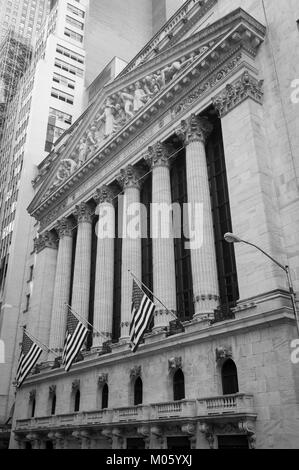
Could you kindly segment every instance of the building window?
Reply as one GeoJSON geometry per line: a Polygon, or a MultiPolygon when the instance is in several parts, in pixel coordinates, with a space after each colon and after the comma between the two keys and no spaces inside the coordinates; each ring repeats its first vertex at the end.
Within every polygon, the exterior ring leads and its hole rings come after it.
{"type": "MultiPolygon", "coordinates": [[[[187,189],[186,168],[185,151],[181,151],[173,164],[171,171],[171,180],[172,202],[180,204],[181,210],[181,236],[178,238],[174,238],[175,262],[176,287],[177,301],[177,314],[180,320],[183,321],[190,320],[194,314],[193,291],[193,286],[191,264],[191,252],[185,248],[185,243],[188,241],[184,234],[184,217],[183,204],[187,203],[187,189]]],[[[175,226],[175,234],[178,232],[175,226]]]]}
{"type": "Polygon", "coordinates": [[[134,384],[134,405],[136,406],[142,404],[143,400],[143,386],[142,379],[139,377],[138,376],[134,384]]]}
{"type": "Polygon", "coordinates": [[[59,59],[55,59],[55,66],[60,69],[73,75],[75,75],[79,77],[83,77],[84,73],[85,72],[81,69],[59,59]]]}
{"type": "Polygon", "coordinates": [[[181,369],[178,369],[175,373],[173,377],[173,391],[174,401],[182,400],[185,399],[185,388],[184,375],[181,369]]]}
{"type": "Polygon", "coordinates": [[[119,200],[117,197],[115,207],[115,228],[114,251],[114,281],[113,312],[113,322],[112,341],[117,342],[120,336],[121,310],[121,283],[122,275],[121,277],[122,267],[122,239],[119,235],[120,229],[119,224],[119,220],[121,220],[120,214],[121,208],[119,204],[119,200]]]}
{"type": "Polygon", "coordinates": [[[107,384],[104,384],[102,391],[102,409],[107,409],[108,407],[108,401],[109,389],[107,384]]]}
{"type": "Polygon", "coordinates": [[[51,95],[53,97],[69,104],[73,104],[74,102],[74,96],[68,94],[57,89],[52,88],[51,95]]]}
{"type": "Polygon", "coordinates": [[[50,121],[52,125],[55,125],[56,121],[62,122],[71,125],[72,123],[72,117],[71,115],[58,110],[53,108],[50,108],[49,117],[49,123],[50,121]]]}
{"type": "Polygon", "coordinates": [[[65,36],[69,37],[74,40],[82,43],[83,41],[83,37],[82,35],[71,30],[67,28],[65,28],[64,33],[65,36]]]}
{"type": "Polygon", "coordinates": [[[35,415],[36,403],[36,399],[34,396],[30,401],[30,406],[31,410],[30,414],[32,419],[35,415]]]}
{"type": "Polygon", "coordinates": [[[30,307],[30,294],[27,294],[26,297],[26,303],[24,313],[28,312],[30,307]]]}
{"type": "Polygon", "coordinates": [[[82,10],[77,8],[70,4],[67,4],[67,10],[69,11],[73,14],[81,18],[84,18],[85,14],[82,10]]]}
{"type": "Polygon", "coordinates": [[[226,395],[235,394],[239,392],[237,369],[235,364],[233,360],[229,359],[223,364],[221,372],[222,378],[222,380],[223,395],[226,395]]]}
{"type": "Polygon", "coordinates": [[[56,51],[61,54],[81,64],[84,64],[84,56],[81,55],[62,46],[58,45],[57,46],[56,51]]]}
{"type": "Polygon", "coordinates": [[[77,390],[75,394],[74,405],[74,412],[79,412],[80,408],[80,390],[77,390]]]}
{"type": "Polygon", "coordinates": [[[69,16],[66,16],[66,23],[79,29],[82,30],[84,29],[84,24],[80,21],[77,20],[69,16]]]}
{"type": "Polygon", "coordinates": [[[214,230],[216,255],[220,301],[220,310],[215,312],[215,319],[219,321],[234,317],[230,309],[236,306],[236,303],[239,298],[239,294],[237,274],[234,245],[226,242],[223,237],[225,233],[232,232],[232,224],[229,199],[228,187],[224,151],[220,118],[209,118],[213,125],[213,131],[208,140],[206,147],[209,180],[210,186],[212,210],[214,230]]]}
{"type": "Polygon", "coordinates": [[[55,73],[54,72],[53,80],[54,82],[67,87],[74,90],[75,88],[75,81],[74,81],[63,76],[59,74],[55,73]]]}
{"type": "Polygon", "coordinates": [[[54,394],[52,398],[51,407],[51,415],[55,415],[56,411],[56,394],[54,394]]]}

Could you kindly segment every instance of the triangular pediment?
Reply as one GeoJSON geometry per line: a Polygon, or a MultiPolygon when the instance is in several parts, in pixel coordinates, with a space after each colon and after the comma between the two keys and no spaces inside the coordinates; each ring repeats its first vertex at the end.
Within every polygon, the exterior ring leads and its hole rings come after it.
{"type": "Polygon", "coordinates": [[[124,139],[131,138],[136,128],[141,126],[169,100],[173,99],[177,91],[202,75],[207,75],[210,70],[215,70],[217,62],[222,57],[229,56],[229,52],[243,48],[254,57],[257,49],[265,37],[265,27],[240,8],[198,32],[161,51],[153,58],[148,58],[146,62],[118,77],[101,90],[85,114],[83,119],[79,120],[76,130],[66,142],[64,147],[49,169],[48,174],[28,209],[35,216],[42,210],[41,206],[47,207],[64,193],[74,182],[78,182],[82,176],[96,165],[103,162],[113,148],[117,147],[124,139]]]}

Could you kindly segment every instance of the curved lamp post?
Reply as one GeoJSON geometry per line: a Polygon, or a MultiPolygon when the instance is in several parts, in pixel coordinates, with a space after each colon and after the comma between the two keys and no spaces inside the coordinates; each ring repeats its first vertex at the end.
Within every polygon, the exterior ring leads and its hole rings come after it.
{"type": "Polygon", "coordinates": [[[286,275],[293,308],[298,334],[299,337],[299,319],[297,310],[295,294],[289,268],[289,266],[284,266],[258,246],[252,243],[242,239],[232,233],[228,232],[224,236],[225,241],[229,243],[244,243],[251,246],[255,248],[261,252],[284,271],[286,275]]]}

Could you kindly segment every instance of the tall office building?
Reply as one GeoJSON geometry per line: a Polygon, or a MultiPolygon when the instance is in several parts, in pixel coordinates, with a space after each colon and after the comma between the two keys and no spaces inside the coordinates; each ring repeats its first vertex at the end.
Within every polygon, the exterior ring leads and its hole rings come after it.
{"type": "MultiPolygon", "coordinates": [[[[1,233],[0,248],[0,293],[1,299],[0,336],[5,342],[5,364],[1,364],[0,403],[0,422],[6,422],[9,417],[13,399],[12,381],[14,372],[13,365],[20,338],[19,326],[27,323],[27,313],[30,309],[32,288],[34,281],[34,258],[32,245],[33,224],[26,210],[34,194],[34,187],[42,181],[37,169],[45,157],[50,152],[49,159],[54,163],[59,157],[67,139],[76,132],[77,119],[86,108],[92,107],[96,96],[102,87],[120,73],[126,63],[151,36],[152,32],[152,0],[126,2],[126,19],[124,23],[123,0],[110,1],[100,8],[98,0],[53,0],[50,4],[50,11],[36,39],[31,61],[28,69],[21,80],[14,97],[9,103],[7,113],[9,117],[5,124],[1,145],[0,190],[1,195],[0,220],[1,233]],[[122,24],[126,25],[123,32],[119,34],[122,24]],[[121,58],[114,57],[120,52],[121,58]]],[[[65,171],[69,171],[68,165],[73,163],[67,159],[65,171]]],[[[47,168],[43,166],[42,172],[47,173],[47,168]]]]}
{"type": "Polygon", "coordinates": [[[89,109],[77,120],[77,127],[53,162],[51,154],[40,164],[34,197],[27,209],[36,222],[30,245],[32,268],[24,279],[24,292],[32,285],[28,315],[24,319],[28,331],[49,347],[16,395],[11,448],[69,448],[150,449],[231,448],[298,448],[299,436],[298,392],[299,370],[291,344],[298,336],[290,291],[282,265],[289,265],[297,295],[299,284],[298,101],[293,88],[299,73],[297,57],[299,8],[297,0],[290,0],[282,11],[277,0],[187,0],[114,80],[96,93],[89,109]],[[129,270],[154,293],[156,306],[153,323],[135,354],[129,348],[133,281],[129,270]],[[67,304],[93,327],[85,346],[68,373],[60,364],[67,323],[67,304]],[[223,236],[231,231],[249,243],[227,244],[223,236]],[[277,265],[257,250],[255,244],[281,263],[277,265]],[[180,216],[172,219],[169,205],[174,204],[180,216]],[[160,211],[169,230],[161,233],[160,211]]]}
{"type": "Polygon", "coordinates": [[[0,42],[1,42],[9,30],[13,30],[19,34],[31,44],[34,44],[36,36],[48,13],[50,8],[51,0],[0,0],[0,42]]]}

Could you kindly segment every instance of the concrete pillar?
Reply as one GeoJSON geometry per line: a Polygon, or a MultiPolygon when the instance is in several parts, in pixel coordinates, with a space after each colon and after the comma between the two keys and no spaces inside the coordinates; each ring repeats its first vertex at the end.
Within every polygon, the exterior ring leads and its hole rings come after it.
{"type": "MultiPolygon", "coordinates": [[[[105,186],[98,190],[94,196],[95,201],[98,205],[96,211],[99,216],[99,222],[97,228],[97,248],[96,271],[95,287],[94,310],[94,318],[93,323],[96,330],[105,334],[107,340],[111,340],[112,336],[113,312],[113,298],[114,276],[114,250],[115,228],[115,210],[112,202],[114,195],[112,191],[109,187],[105,186]]],[[[93,347],[101,347],[105,339],[94,330],[93,341],[93,347]]]]}
{"type": "MultiPolygon", "coordinates": [[[[48,346],[49,340],[53,299],[57,260],[57,238],[55,234],[51,232],[45,232],[35,239],[34,245],[36,256],[35,260],[33,284],[33,290],[30,305],[27,327],[28,332],[37,338],[44,345],[48,346]]],[[[40,361],[46,360],[46,353],[41,354],[40,361]]]]}
{"type": "Polygon", "coordinates": [[[155,325],[156,329],[167,327],[174,318],[168,311],[176,312],[176,289],[175,264],[172,212],[171,213],[172,201],[171,192],[169,150],[165,145],[159,143],[149,149],[149,155],[147,159],[151,166],[152,170],[152,198],[151,229],[153,252],[153,288],[155,296],[162,301],[169,311],[167,310],[156,300],[155,325]]]}
{"type": "Polygon", "coordinates": [[[215,310],[219,304],[219,291],[216,258],[213,223],[205,146],[205,142],[212,129],[211,125],[206,119],[191,115],[189,118],[181,123],[182,134],[186,145],[186,161],[187,187],[189,210],[188,225],[189,223],[189,234],[198,227],[202,234],[196,234],[196,239],[199,243],[190,244],[195,314],[193,317],[199,319],[213,316],[215,310]]]}
{"type": "Polygon", "coordinates": [[[142,261],[141,238],[141,221],[140,198],[140,175],[136,169],[129,165],[126,169],[122,170],[118,179],[124,190],[123,221],[122,265],[121,298],[121,339],[125,340],[129,338],[129,328],[131,320],[132,287],[133,283],[132,277],[128,270],[130,269],[137,278],[141,280],[142,274],[142,261]]]}
{"type": "MultiPolygon", "coordinates": [[[[56,228],[59,236],[59,243],[54,291],[54,295],[51,324],[49,347],[60,355],[62,353],[64,342],[66,326],[67,308],[66,304],[69,303],[71,275],[72,251],[73,239],[73,226],[70,220],[64,217],[58,224],[56,228]]],[[[53,361],[54,359],[50,352],[49,356],[53,361]]]]}
{"type": "Polygon", "coordinates": [[[76,247],[74,273],[73,280],[72,301],[71,305],[74,311],[78,313],[82,317],[88,321],[90,288],[91,260],[92,228],[92,216],[90,207],[86,203],[82,203],[76,207],[75,216],[76,216],[78,224],[77,240],[76,247]]]}

